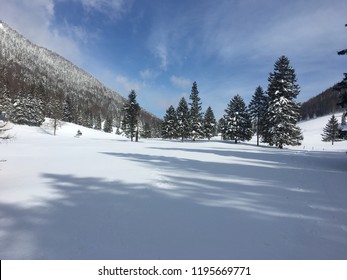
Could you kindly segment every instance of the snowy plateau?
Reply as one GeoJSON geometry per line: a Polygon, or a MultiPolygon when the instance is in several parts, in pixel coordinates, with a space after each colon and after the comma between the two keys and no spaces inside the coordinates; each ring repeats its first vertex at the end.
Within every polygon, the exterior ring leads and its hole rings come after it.
{"type": "Polygon", "coordinates": [[[347,141],[333,144],[321,142],[321,133],[330,116],[300,123],[305,139],[303,145],[280,150],[264,146],[258,148],[254,141],[237,144],[218,140],[189,142],[169,141],[154,139],[133,143],[123,137],[66,123],[57,132],[57,136],[52,136],[52,131],[45,124],[41,127],[14,125],[10,132],[15,138],[0,144],[0,259],[221,259],[347,259],[347,141]],[[83,136],[75,137],[77,130],[81,130],[83,136]]]}

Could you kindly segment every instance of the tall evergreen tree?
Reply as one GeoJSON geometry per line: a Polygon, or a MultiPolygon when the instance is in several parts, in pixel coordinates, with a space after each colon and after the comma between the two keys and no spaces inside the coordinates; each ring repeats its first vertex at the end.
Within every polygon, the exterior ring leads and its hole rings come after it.
{"type": "Polygon", "coordinates": [[[303,138],[300,128],[296,125],[300,117],[300,105],[295,100],[300,91],[296,78],[295,71],[289,64],[290,63],[288,58],[282,55],[276,62],[274,66],[274,72],[269,75],[268,95],[269,97],[268,109],[265,115],[265,123],[263,131],[262,130],[263,141],[281,148],[285,145],[300,145],[303,138]]]}
{"type": "Polygon", "coordinates": [[[103,127],[104,132],[111,133],[113,130],[113,118],[111,114],[109,114],[109,116],[108,114],[104,123],[104,129],[103,127]]]}
{"type": "Polygon", "coordinates": [[[258,86],[255,91],[255,92],[252,97],[252,99],[248,107],[249,111],[249,113],[255,125],[255,130],[257,137],[257,146],[259,146],[259,139],[261,134],[262,128],[264,122],[264,118],[266,111],[267,103],[267,99],[262,87],[258,86]]]}
{"type": "Polygon", "coordinates": [[[191,124],[190,131],[192,139],[195,141],[195,139],[204,137],[203,121],[202,116],[202,109],[199,94],[198,88],[196,82],[194,82],[192,88],[190,96],[191,103],[188,104],[192,107],[190,107],[190,120],[191,124]]]}
{"type": "Polygon", "coordinates": [[[5,75],[0,68],[0,114],[2,117],[7,119],[11,115],[12,109],[12,104],[11,99],[9,96],[9,92],[7,83],[5,79],[5,75]]]}
{"type": "Polygon", "coordinates": [[[204,123],[204,133],[205,135],[210,141],[211,137],[215,136],[216,132],[216,120],[213,111],[211,107],[208,107],[205,113],[204,118],[203,125],[204,123]]]}
{"type": "Polygon", "coordinates": [[[251,140],[253,133],[251,127],[252,127],[250,117],[247,111],[246,105],[243,99],[240,95],[236,95],[230,102],[225,112],[224,119],[224,129],[223,134],[226,139],[234,140],[236,144],[239,141],[251,140]]]}
{"type": "Polygon", "coordinates": [[[63,120],[67,122],[74,122],[75,120],[74,115],[76,114],[75,111],[76,110],[71,96],[72,95],[68,94],[65,97],[65,98],[63,106],[63,120]]]}
{"type": "Polygon", "coordinates": [[[187,138],[189,137],[190,122],[189,121],[189,110],[188,105],[184,97],[182,97],[179,103],[176,111],[177,119],[177,136],[181,138],[182,142],[187,138]]]}
{"type": "Polygon", "coordinates": [[[177,117],[175,108],[171,105],[167,110],[162,124],[162,138],[166,139],[170,139],[177,138],[177,117]]]}
{"type": "Polygon", "coordinates": [[[323,127],[322,141],[327,141],[325,142],[331,141],[332,143],[333,146],[335,141],[339,136],[339,126],[338,121],[334,115],[333,114],[324,128],[323,127]]]}
{"type": "Polygon", "coordinates": [[[136,94],[135,90],[131,90],[130,95],[129,93],[128,99],[124,107],[125,114],[123,122],[123,127],[126,134],[130,137],[131,141],[133,141],[135,136],[135,141],[138,141],[138,120],[140,112],[140,107],[136,99],[136,94]]]}

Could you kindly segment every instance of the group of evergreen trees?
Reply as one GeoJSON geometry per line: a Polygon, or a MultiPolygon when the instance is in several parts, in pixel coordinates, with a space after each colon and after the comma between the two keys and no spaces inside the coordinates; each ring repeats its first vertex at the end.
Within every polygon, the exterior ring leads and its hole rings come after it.
{"type": "Polygon", "coordinates": [[[194,82],[192,87],[190,96],[189,98],[191,102],[188,104],[185,98],[182,97],[176,109],[171,105],[167,110],[162,123],[162,138],[167,139],[181,139],[182,143],[185,139],[190,138],[194,141],[200,138],[207,138],[209,139],[216,134],[216,120],[213,111],[209,106],[204,115],[202,112],[202,108],[199,95],[198,87],[196,82],[194,82]]]}
{"type": "MultiPolygon", "coordinates": [[[[223,116],[219,121],[218,126],[218,131],[224,140],[241,141],[249,141],[255,132],[257,136],[257,144],[259,144],[260,139],[265,143],[281,148],[285,145],[300,145],[303,138],[300,128],[296,125],[300,117],[300,106],[295,100],[300,91],[296,78],[295,70],[290,65],[289,59],[283,55],[276,62],[274,66],[274,72],[269,74],[268,83],[268,88],[265,93],[259,85],[256,90],[248,107],[240,95],[234,96],[230,101],[223,116]]],[[[216,134],[216,122],[211,108],[209,106],[203,118],[201,111],[201,103],[198,94],[197,85],[194,81],[190,97],[191,102],[189,107],[185,99],[181,98],[177,110],[172,106],[169,107],[164,118],[162,130],[162,137],[171,139],[176,138],[183,140],[190,137],[193,140],[200,138],[210,138],[216,134]]]]}

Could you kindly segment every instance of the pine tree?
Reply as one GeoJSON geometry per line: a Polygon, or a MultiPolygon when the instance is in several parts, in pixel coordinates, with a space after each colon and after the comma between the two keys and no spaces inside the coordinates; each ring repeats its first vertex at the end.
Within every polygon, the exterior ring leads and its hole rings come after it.
{"type": "Polygon", "coordinates": [[[146,138],[150,138],[152,137],[152,133],[151,128],[148,122],[145,122],[145,123],[141,131],[141,137],[146,138]]]}
{"type": "Polygon", "coordinates": [[[6,81],[5,80],[2,75],[2,73],[0,73],[0,116],[3,118],[8,119],[11,114],[12,110],[12,104],[10,96],[9,98],[9,93],[6,81]]]}
{"type": "Polygon", "coordinates": [[[223,140],[227,140],[226,136],[225,132],[226,134],[227,129],[224,117],[223,117],[219,119],[218,124],[218,128],[217,130],[220,135],[221,135],[221,139],[223,140]]]}
{"type": "Polygon", "coordinates": [[[197,138],[201,138],[204,137],[204,133],[202,115],[202,109],[200,100],[199,93],[196,82],[194,82],[192,88],[190,96],[191,103],[188,104],[192,107],[190,107],[190,125],[191,125],[190,129],[190,133],[193,140],[194,142],[197,138]]]}
{"type": "Polygon", "coordinates": [[[189,121],[189,110],[188,105],[184,97],[182,97],[179,103],[176,111],[177,119],[177,136],[181,138],[182,142],[187,138],[189,137],[190,122],[189,121]]]}
{"type": "Polygon", "coordinates": [[[123,122],[123,127],[125,132],[131,139],[132,142],[135,136],[136,143],[138,140],[138,120],[140,112],[140,107],[136,100],[136,94],[135,90],[131,90],[126,103],[124,106],[125,114],[123,122]]]}
{"type": "Polygon", "coordinates": [[[111,114],[109,114],[109,116],[108,114],[104,123],[104,129],[103,127],[104,132],[111,133],[113,130],[113,118],[111,114]]]}
{"type": "Polygon", "coordinates": [[[300,117],[300,105],[295,100],[300,91],[299,87],[296,80],[295,70],[289,65],[289,59],[283,55],[276,62],[274,66],[274,72],[269,74],[268,94],[269,98],[267,111],[265,115],[265,124],[262,132],[263,142],[269,143],[270,145],[274,145],[282,149],[284,145],[300,145],[303,138],[300,128],[296,126],[297,122],[300,117]]]}
{"type": "Polygon", "coordinates": [[[63,120],[66,122],[71,122],[69,123],[76,121],[74,118],[75,112],[75,107],[72,98],[70,94],[67,94],[65,97],[63,107],[63,120]]]}
{"type": "Polygon", "coordinates": [[[173,139],[177,138],[177,119],[176,112],[173,106],[172,105],[167,109],[162,125],[162,138],[167,139],[173,139]]]}
{"type": "Polygon", "coordinates": [[[213,111],[211,107],[208,107],[208,108],[205,113],[204,118],[203,125],[204,123],[204,133],[205,135],[210,141],[211,137],[215,136],[216,132],[216,120],[213,111]]]}
{"type": "Polygon", "coordinates": [[[247,108],[243,99],[240,95],[236,95],[230,102],[225,112],[224,119],[224,127],[223,134],[226,139],[234,140],[236,144],[239,141],[251,140],[253,133],[251,127],[252,127],[250,117],[247,111],[247,108]]]}
{"type": "Polygon", "coordinates": [[[338,121],[334,115],[333,114],[324,128],[323,127],[322,141],[329,142],[327,141],[332,141],[332,146],[337,138],[338,140],[339,134],[339,126],[338,121]]]}
{"type": "Polygon", "coordinates": [[[265,112],[266,112],[267,103],[267,99],[262,87],[258,86],[255,91],[255,92],[252,97],[252,99],[248,107],[248,110],[251,117],[253,121],[255,126],[255,130],[257,138],[257,146],[259,146],[259,140],[261,133],[264,121],[265,112]]]}

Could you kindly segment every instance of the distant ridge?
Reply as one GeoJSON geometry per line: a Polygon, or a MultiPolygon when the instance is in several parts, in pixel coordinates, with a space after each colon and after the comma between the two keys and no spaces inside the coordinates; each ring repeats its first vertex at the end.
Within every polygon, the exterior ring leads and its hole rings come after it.
{"type": "MultiPolygon", "coordinates": [[[[4,22],[0,20],[0,66],[6,79],[9,89],[10,94],[13,98],[20,89],[27,88],[34,84],[42,84],[49,96],[57,96],[61,99],[65,98],[69,96],[77,100],[78,104],[86,110],[85,114],[95,117],[99,114],[104,121],[109,114],[112,114],[115,123],[119,127],[123,116],[123,106],[126,99],[118,93],[108,88],[90,74],[75,65],[60,55],[45,48],[34,44],[16,31],[11,28],[4,22]]],[[[147,122],[155,131],[160,129],[160,119],[142,108],[140,118],[140,125],[144,126],[147,122]]]]}
{"type": "Polygon", "coordinates": [[[336,112],[343,110],[337,104],[339,101],[339,92],[332,86],[316,96],[311,98],[308,100],[302,103],[300,111],[302,120],[306,120],[327,115],[336,112]]]}

